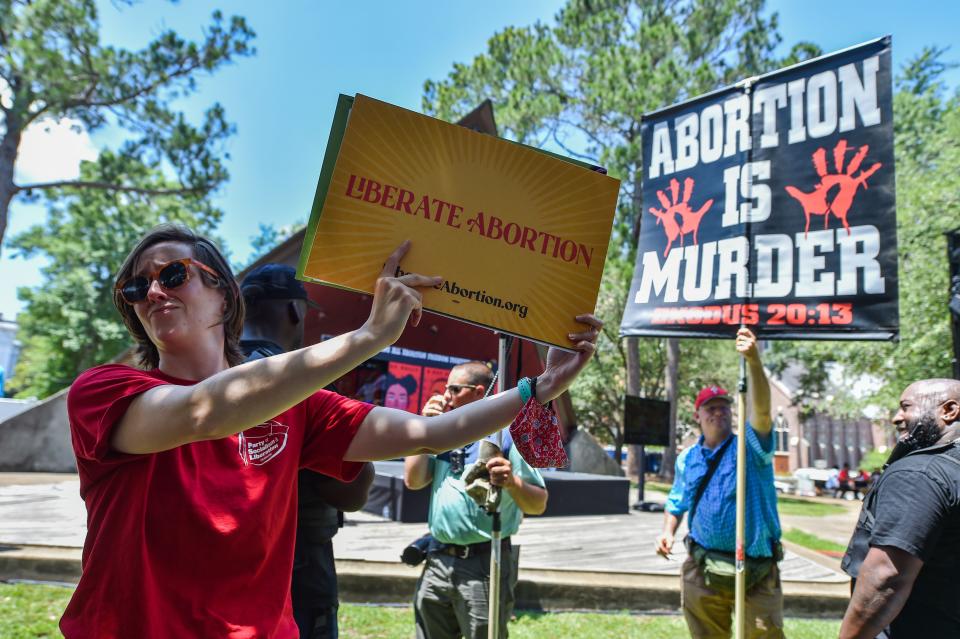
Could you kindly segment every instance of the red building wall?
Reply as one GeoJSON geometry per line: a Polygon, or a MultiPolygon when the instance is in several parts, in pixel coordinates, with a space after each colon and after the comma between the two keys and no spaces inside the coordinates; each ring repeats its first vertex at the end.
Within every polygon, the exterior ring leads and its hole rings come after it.
{"type": "MultiPolygon", "coordinates": [[[[498,356],[498,337],[494,331],[427,312],[423,314],[420,324],[415,327],[408,325],[395,346],[463,358],[497,362],[498,356]]],[[[360,327],[366,321],[371,309],[372,297],[368,295],[310,283],[305,283],[310,298],[322,307],[319,311],[311,310],[306,318],[305,343],[316,343],[325,336],[338,335],[360,327]]],[[[520,356],[522,369],[520,376],[534,376],[543,371],[536,348],[531,342],[520,340],[523,347],[520,356]]],[[[519,349],[514,346],[508,369],[511,381],[515,376],[519,349]]]]}

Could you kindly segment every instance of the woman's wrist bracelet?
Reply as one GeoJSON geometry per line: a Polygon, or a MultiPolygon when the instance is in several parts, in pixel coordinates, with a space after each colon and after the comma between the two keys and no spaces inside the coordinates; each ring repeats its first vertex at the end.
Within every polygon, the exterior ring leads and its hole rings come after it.
{"type": "Polygon", "coordinates": [[[518,381],[517,386],[520,393],[522,404],[526,405],[530,398],[535,396],[534,391],[534,386],[531,382],[531,379],[527,377],[523,377],[518,381]]]}

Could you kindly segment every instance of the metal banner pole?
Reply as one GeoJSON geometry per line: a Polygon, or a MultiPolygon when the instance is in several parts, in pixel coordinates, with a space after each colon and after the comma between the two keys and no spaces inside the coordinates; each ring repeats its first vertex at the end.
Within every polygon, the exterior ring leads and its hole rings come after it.
{"type": "Polygon", "coordinates": [[[735,607],[734,614],[736,639],[745,639],[745,608],[746,586],[745,561],[745,516],[746,494],[746,401],[747,385],[746,358],[741,354],[737,402],[738,410],[736,490],[735,566],[736,564],[735,583],[735,607]]]}
{"type": "MultiPolygon", "coordinates": [[[[741,354],[737,397],[738,413],[736,487],[735,569],[735,598],[734,617],[735,639],[745,639],[746,622],[745,617],[746,584],[745,523],[746,493],[747,480],[746,475],[746,416],[747,366],[745,356],[741,354]]],[[[753,87],[759,78],[751,77],[742,82],[744,93],[748,100],[748,104],[752,102],[753,87]]],[[[749,246],[752,227],[749,215],[746,220],[745,233],[749,246]]],[[[753,144],[747,147],[747,163],[751,166],[753,158],[753,144]]],[[[754,120],[751,116],[748,120],[751,139],[754,139],[754,120]]],[[[747,186],[748,196],[752,197],[752,180],[748,180],[747,186]]],[[[742,323],[741,328],[747,327],[742,323]]]]}
{"type": "MultiPolygon", "coordinates": [[[[501,547],[501,519],[498,503],[497,510],[492,513],[491,547],[489,576],[490,574],[488,617],[488,639],[499,639],[500,597],[500,583],[502,552],[501,547]]],[[[498,392],[502,392],[510,387],[507,378],[508,354],[508,336],[501,333],[499,337],[498,360],[498,392]]],[[[502,452],[503,444],[502,429],[497,434],[497,446],[502,452]]]]}

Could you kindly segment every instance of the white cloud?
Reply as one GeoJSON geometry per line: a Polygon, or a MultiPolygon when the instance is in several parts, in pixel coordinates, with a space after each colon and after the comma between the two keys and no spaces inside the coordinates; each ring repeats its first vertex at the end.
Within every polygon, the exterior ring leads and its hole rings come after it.
{"type": "Polygon", "coordinates": [[[75,179],[79,176],[79,168],[81,160],[95,160],[98,153],[88,133],[79,121],[65,118],[58,121],[50,119],[34,122],[24,132],[16,165],[16,182],[20,184],[75,179]]]}

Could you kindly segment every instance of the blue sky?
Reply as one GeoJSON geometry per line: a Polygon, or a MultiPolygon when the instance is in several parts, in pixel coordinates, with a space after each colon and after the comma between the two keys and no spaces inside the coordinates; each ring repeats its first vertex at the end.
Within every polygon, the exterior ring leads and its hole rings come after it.
{"type": "MultiPolygon", "coordinates": [[[[199,92],[178,104],[195,122],[209,105],[220,100],[238,131],[229,143],[231,180],[216,194],[216,203],[226,212],[219,231],[235,260],[243,260],[250,252],[249,242],[261,222],[282,226],[308,217],[334,108],[339,93],[361,93],[419,111],[424,80],[444,78],[455,62],[468,62],[485,48],[487,39],[501,28],[551,20],[563,0],[412,1],[322,2],[306,0],[213,2],[202,0],[178,3],[147,0],[130,8],[117,9],[110,1],[100,2],[103,41],[119,46],[138,49],[164,28],[174,28],[186,37],[197,38],[215,7],[245,16],[256,33],[257,54],[200,80],[199,92]]],[[[768,11],[778,11],[785,45],[809,39],[828,52],[891,33],[896,68],[927,45],[949,46],[957,43],[956,25],[960,24],[960,2],[931,2],[782,0],[768,3],[768,11]]],[[[77,136],[55,127],[48,133],[40,129],[29,135],[22,151],[21,180],[54,179],[75,173],[78,159],[93,157],[100,146],[115,146],[118,138],[111,132],[77,136]]],[[[39,285],[42,259],[18,260],[6,246],[0,259],[0,314],[9,319],[21,310],[15,287],[39,285]]],[[[7,237],[45,219],[43,207],[14,204],[7,237]]],[[[953,87],[960,86],[960,71],[954,69],[947,78],[953,87]]],[[[953,48],[947,58],[960,61],[960,49],[953,48]]]]}

